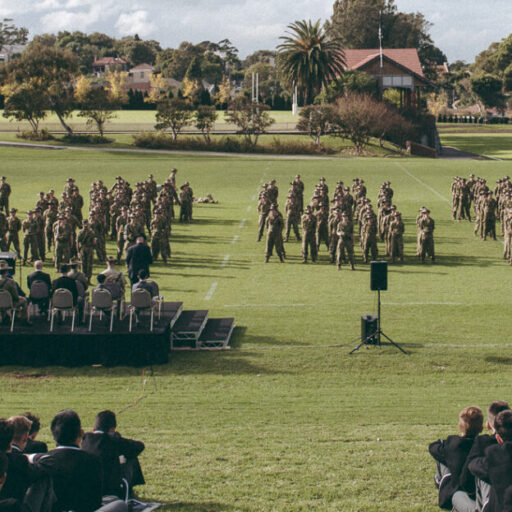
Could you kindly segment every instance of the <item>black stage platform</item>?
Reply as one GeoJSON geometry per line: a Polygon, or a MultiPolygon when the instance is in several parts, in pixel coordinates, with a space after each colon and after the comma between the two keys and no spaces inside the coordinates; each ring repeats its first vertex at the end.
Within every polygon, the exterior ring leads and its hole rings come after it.
{"type": "Polygon", "coordinates": [[[0,325],[0,366],[7,365],[33,366],[37,367],[53,365],[68,366],[102,365],[107,366],[142,366],[167,363],[169,358],[169,350],[188,350],[229,348],[228,346],[234,326],[234,318],[208,319],[208,311],[183,311],[183,302],[164,302],[162,306],[160,320],[155,313],[153,332],[150,332],[150,322],[148,313],[141,317],[139,325],[135,325],[129,333],[129,315],[120,322],[116,317],[112,334],[109,332],[110,322],[104,315],[102,321],[97,314],[93,316],[92,331],[88,331],[89,316],[87,315],[84,323],[75,322],[75,329],[71,333],[71,317],[67,316],[63,324],[55,322],[54,331],[50,332],[48,318],[40,316],[32,317],[33,326],[27,326],[16,319],[13,334],[9,329],[10,325],[0,325]]]}

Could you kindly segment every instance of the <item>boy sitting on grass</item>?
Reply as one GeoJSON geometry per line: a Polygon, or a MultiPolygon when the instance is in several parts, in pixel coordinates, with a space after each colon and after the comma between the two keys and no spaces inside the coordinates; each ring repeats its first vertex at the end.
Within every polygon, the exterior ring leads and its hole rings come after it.
{"type": "Polygon", "coordinates": [[[463,468],[476,436],[483,430],[483,412],[478,406],[468,406],[459,413],[459,429],[462,434],[449,436],[444,440],[439,440],[429,445],[429,452],[437,462],[437,471],[434,479],[439,490],[439,498],[438,503],[440,508],[457,512],[474,512],[476,505],[475,501],[468,494],[474,494],[474,481],[472,488],[464,488],[464,484],[461,480],[463,468]]]}

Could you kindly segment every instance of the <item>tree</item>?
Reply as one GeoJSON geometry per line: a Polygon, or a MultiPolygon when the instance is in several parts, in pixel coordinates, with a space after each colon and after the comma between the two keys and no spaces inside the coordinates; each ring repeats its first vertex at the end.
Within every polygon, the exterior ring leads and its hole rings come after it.
{"type": "Polygon", "coordinates": [[[231,83],[230,79],[226,76],[222,82],[219,85],[217,94],[215,96],[216,102],[222,106],[229,103],[233,94],[234,87],[231,83]]]}
{"type": "Polygon", "coordinates": [[[238,132],[244,136],[246,142],[254,146],[257,144],[258,139],[261,134],[265,133],[265,130],[276,121],[269,116],[268,110],[271,108],[264,104],[256,102],[252,102],[244,96],[236,96],[228,108],[225,117],[228,122],[233,124],[239,128],[238,132]]]}
{"type": "Polygon", "coordinates": [[[196,128],[200,130],[204,137],[207,144],[209,144],[211,140],[210,135],[211,130],[212,130],[217,118],[217,112],[214,106],[204,105],[199,105],[196,112],[195,117],[195,124],[196,128]]]}
{"type": "Polygon", "coordinates": [[[373,77],[364,72],[356,70],[346,70],[341,76],[327,85],[319,96],[315,99],[323,103],[332,103],[342,96],[348,93],[365,93],[371,95],[375,95],[378,90],[378,83],[373,77]]]}
{"type": "Polygon", "coordinates": [[[10,18],[4,18],[0,23],[0,51],[4,47],[8,45],[21,44],[26,44],[28,37],[28,29],[21,27],[17,27],[11,22],[14,21],[10,18]]]}
{"type": "Polygon", "coordinates": [[[315,140],[315,145],[320,145],[320,137],[331,132],[333,123],[335,119],[335,111],[333,106],[329,104],[325,104],[323,105],[319,105],[307,106],[301,109],[299,116],[300,118],[297,127],[298,130],[306,133],[315,140]]]}
{"type": "Polygon", "coordinates": [[[82,76],[77,82],[75,90],[75,96],[81,107],[81,110],[77,116],[87,118],[87,126],[95,124],[102,138],[104,135],[104,127],[106,122],[116,117],[115,110],[120,109],[120,104],[117,98],[112,95],[109,89],[101,87],[92,87],[90,82],[87,78],[82,76]]]}
{"type": "Polygon", "coordinates": [[[260,63],[273,64],[275,61],[277,55],[275,51],[267,50],[258,50],[251,54],[252,55],[247,56],[243,63],[244,68],[247,68],[255,64],[260,63]]]}
{"type": "Polygon", "coordinates": [[[181,131],[190,121],[193,115],[192,106],[184,100],[180,98],[173,98],[160,101],[157,105],[157,112],[156,117],[157,123],[155,126],[155,130],[164,131],[170,127],[173,141],[176,141],[181,131]]]}
{"type": "Polygon", "coordinates": [[[314,24],[310,21],[302,20],[288,26],[288,35],[279,38],[284,42],[278,46],[279,64],[285,80],[290,86],[294,83],[303,91],[305,104],[310,104],[315,96],[319,93],[321,88],[333,80],[343,72],[344,58],[342,47],[339,40],[329,38],[327,34],[320,26],[320,19],[314,24]]]}
{"type": "Polygon", "coordinates": [[[16,84],[31,83],[33,87],[38,89],[46,108],[54,112],[68,134],[73,134],[71,127],[67,124],[66,119],[74,109],[73,84],[73,76],[78,70],[78,59],[69,50],[45,45],[40,43],[32,43],[19,58],[12,61],[6,67],[7,80],[15,89],[16,84]]]}
{"type": "Polygon", "coordinates": [[[333,38],[339,38],[344,47],[357,49],[372,48],[379,48],[379,23],[382,27],[382,43],[384,48],[417,48],[422,63],[427,69],[434,64],[441,64],[446,61],[446,55],[434,46],[429,32],[431,25],[421,13],[404,13],[397,10],[394,0],[336,0],[333,7],[333,13],[330,21],[326,23],[326,28],[333,38]]]}
{"type": "Polygon", "coordinates": [[[334,132],[337,136],[349,139],[354,145],[357,153],[361,153],[363,149],[369,142],[374,126],[376,107],[377,101],[367,94],[362,94],[350,93],[338,99],[335,105],[335,120],[333,124],[334,132]]]}
{"type": "Polygon", "coordinates": [[[158,51],[161,51],[159,44],[155,42],[137,40],[132,37],[125,37],[115,43],[114,47],[117,51],[120,57],[128,61],[134,66],[144,63],[153,65],[156,61],[156,56],[158,51]]]}
{"type": "Polygon", "coordinates": [[[39,85],[35,79],[31,81],[19,84],[4,86],[1,91],[5,98],[4,109],[3,116],[7,118],[11,117],[19,121],[25,120],[29,122],[36,137],[39,133],[38,129],[40,121],[46,117],[46,111],[47,105],[44,97],[41,93],[39,85]]]}
{"type": "Polygon", "coordinates": [[[503,85],[503,81],[494,75],[488,74],[483,74],[479,75],[471,76],[471,88],[478,98],[481,103],[486,107],[494,107],[503,108],[504,104],[504,96],[502,92],[503,85]]]}

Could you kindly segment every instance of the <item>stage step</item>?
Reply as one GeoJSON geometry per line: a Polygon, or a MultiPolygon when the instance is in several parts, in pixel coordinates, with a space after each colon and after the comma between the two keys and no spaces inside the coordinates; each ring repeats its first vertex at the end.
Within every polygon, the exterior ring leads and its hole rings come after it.
{"type": "Polygon", "coordinates": [[[183,348],[199,348],[199,339],[208,321],[208,310],[191,310],[189,311],[182,311],[178,319],[171,330],[171,350],[183,348]]]}
{"type": "Polygon", "coordinates": [[[232,333],[235,326],[235,322],[234,318],[210,318],[208,321],[199,339],[199,348],[203,349],[214,348],[227,348],[229,344],[232,333]]]}
{"type": "Polygon", "coordinates": [[[162,315],[164,312],[166,317],[170,317],[170,325],[171,329],[172,329],[183,311],[183,302],[164,302],[162,308],[162,315]]]}

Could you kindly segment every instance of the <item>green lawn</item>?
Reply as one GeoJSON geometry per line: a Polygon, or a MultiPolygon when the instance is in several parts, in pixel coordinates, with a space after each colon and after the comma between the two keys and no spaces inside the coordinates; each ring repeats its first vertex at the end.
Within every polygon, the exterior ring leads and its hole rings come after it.
{"type": "Polygon", "coordinates": [[[494,158],[508,160],[512,159],[512,133],[495,133],[491,134],[483,133],[470,133],[458,134],[453,133],[451,134],[441,134],[441,138],[442,144],[455,147],[458,149],[484,155],[494,158]]]}
{"type": "Polygon", "coordinates": [[[68,406],[77,409],[86,428],[91,428],[95,412],[106,407],[118,411],[135,404],[118,417],[120,432],[143,440],[147,447],[142,458],[148,484],[140,489],[140,497],[165,502],[168,511],[423,511],[437,511],[432,475],[434,467],[426,448],[430,441],[456,432],[458,411],[471,403],[483,407],[496,398],[512,400],[512,383],[509,328],[511,268],[501,259],[502,243],[473,239],[471,224],[451,222],[449,193],[452,177],[472,171],[492,182],[510,172],[511,163],[489,161],[455,162],[409,159],[284,160],[58,151],[0,148],[2,172],[13,186],[12,203],[23,212],[35,204],[37,192],[53,187],[59,192],[68,176],[74,176],[85,197],[91,181],[101,178],[109,185],[118,173],[133,183],[152,172],[160,182],[177,166],[179,183],[189,180],[197,197],[211,192],[220,204],[195,206],[194,224],[173,226],[171,265],[155,265],[153,274],[167,300],[183,300],[187,308],[209,309],[212,316],[235,316],[237,325],[230,352],[173,353],[168,365],[155,367],[155,379],[144,386],[140,368],[0,368],[0,417],[32,409],[43,416],[42,440],[50,441],[48,425],[55,412],[68,406]],[[256,198],[262,182],[274,177],[279,182],[281,206],[291,179],[297,173],[302,174],[308,199],[320,177],[325,176],[331,192],[339,178],[349,184],[355,176],[364,178],[374,203],[380,183],[389,179],[395,191],[394,200],[406,221],[406,264],[389,267],[389,291],[383,293],[383,329],[411,353],[407,356],[389,347],[365,349],[350,357],[347,352],[358,342],[361,315],[375,313],[377,295],[369,290],[369,270],[357,253],[357,272],[336,271],[322,248],[318,264],[301,265],[300,246],[294,240],[286,245],[288,261],[281,265],[274,256],[269,264],[263,264],[264,243],[256,243],[256,198]],[[415,257],[415,217],[421,204],[429,207],[436,222],[437,265],[419,265],[415,257]],[[210,301],[206,298],[213,283],[219,283],[210,301]]]}
{"type": "MultiPolygon", "coordinates": [[[[106,124],[105,130],[108,132],[139,132],[145,130],[153,130],[156,122],[155,117],[156,111],[152,110],[135,111],[123,110],[116,112],[116,117],[106,124]]],[[[291,111],[271,111],[270,115],[275,120],[275,124],[270,129],[279,131],[294,130],[298,120],[298,116],[293,116],[291,111]]],[[[0,132],[18,131],[29,130],[30,126],[28,122],[19,122],[14,120],[10,120],[3,117],[3,110],[0,110],[0,132]]],[[[78,111],[76,111],[68,118],[68,124],[76,131],[94,130],[95,128],[86,126],[86,120],[78,116],[78,111]]],[[[51,131],[64,131],[56,115],[52,113],[48,113],[47,117],[41,122],[41,128],[46,128],[51,131]]],[[[219,112],[216,124],[214,129],[223,131],[237,129],[232,125],[228,124],[224,117],[224,112],[219,112]]],[[[197,131],[193,126],[187,129],[197,131]]]]}

